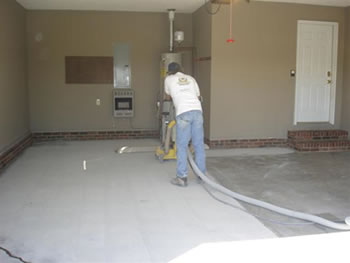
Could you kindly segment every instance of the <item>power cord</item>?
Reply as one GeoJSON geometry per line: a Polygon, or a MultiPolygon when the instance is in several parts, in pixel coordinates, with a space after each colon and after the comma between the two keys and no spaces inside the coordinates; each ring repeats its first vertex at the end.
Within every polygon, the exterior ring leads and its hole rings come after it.
{"type": "Polygon", "coordinates": [[[26,261],[22,258],[14,255],[8,250],[6,248],[0,247],[0,250],[4,251],[10,258],[13,258],[18,260],[23,263],[30,263],[32,262],[26,261]]]}

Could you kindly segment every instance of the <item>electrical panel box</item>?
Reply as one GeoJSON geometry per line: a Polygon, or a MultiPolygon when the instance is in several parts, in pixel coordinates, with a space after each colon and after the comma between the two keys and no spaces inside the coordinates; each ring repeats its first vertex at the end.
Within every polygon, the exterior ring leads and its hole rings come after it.
{"type": "Polygon", "coordinates": [[[123,118],[129,118],[134,116],[134,91],[131,89],[122,89],[118,88],[120,89],[116,89],[113,91],[114,103],[114,117],[123,118]]]}
{"type": "Polygon", "coordinates": [[[119,44],[114,46],[114,88],[119,88],[123,89],[127,88],[131,88],[131,68],[129,60],[129,46],[126,44],[119,44]]]}

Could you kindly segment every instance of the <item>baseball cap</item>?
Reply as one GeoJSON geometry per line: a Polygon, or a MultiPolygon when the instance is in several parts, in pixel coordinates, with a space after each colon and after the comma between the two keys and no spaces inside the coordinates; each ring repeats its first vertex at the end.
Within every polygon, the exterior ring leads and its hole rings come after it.
{"type": "Polygon", "coordinates": [[[169,64],[168,67],[168,73],[176,73],[180,71],[181,69],[180,65],[178,63],[174,62],[173,62],[169,64]]]}

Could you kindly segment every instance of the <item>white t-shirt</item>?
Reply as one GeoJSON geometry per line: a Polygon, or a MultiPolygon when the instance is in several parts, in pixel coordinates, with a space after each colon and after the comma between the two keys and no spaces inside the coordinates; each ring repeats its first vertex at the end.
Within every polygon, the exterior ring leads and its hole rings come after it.
{"type": "Polygon", "coordinates": [[[176,117],[182,113],[193,110],[198,110],[202,111],[201,103],[198,98],[200,95],[199,87],[195,79],[190,76],[180,72],[176,73],[177,74],[167,76],[165,80],[165,93],[171,96],[175,107],[176,113],[176,117]]]}

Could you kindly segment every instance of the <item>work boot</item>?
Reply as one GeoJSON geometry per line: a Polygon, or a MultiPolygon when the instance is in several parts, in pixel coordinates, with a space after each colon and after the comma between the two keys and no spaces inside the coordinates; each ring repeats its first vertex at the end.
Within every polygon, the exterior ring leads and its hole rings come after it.
{"type": "Polygon", "coordinates": [[[176,177],[172,179],[171,182],[174,185],[182,187],[186,187],[187,185],[187,177],[176,177]]]}

